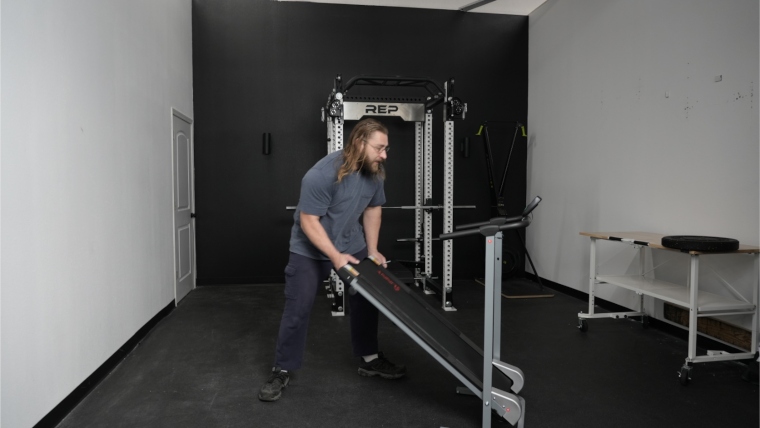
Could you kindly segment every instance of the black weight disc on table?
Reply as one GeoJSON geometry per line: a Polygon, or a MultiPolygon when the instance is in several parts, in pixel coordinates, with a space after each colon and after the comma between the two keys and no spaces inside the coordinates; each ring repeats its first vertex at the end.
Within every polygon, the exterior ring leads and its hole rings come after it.
{"type": "Polygon", "coordinates": [[[739,249],[739,241],[731,238],[702,236],[673,235],[675,236],[666,236],[662,238],[661,242],[664,247],[688,251],[721,252],[727,252],[739,249]]]}

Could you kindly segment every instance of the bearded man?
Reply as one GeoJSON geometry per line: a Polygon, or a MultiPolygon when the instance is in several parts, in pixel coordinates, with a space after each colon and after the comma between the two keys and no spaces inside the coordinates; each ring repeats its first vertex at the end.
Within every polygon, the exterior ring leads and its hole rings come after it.
{"type": "MultiPolygon", "coordinates": [[[[329,274],[331,269],[337,270],[349,263],[357,263],[368,255],[374,257],[386,266],[386,258],[377,250],[381,219],[381,206],[385,203],[384,184],[384,165],[389,149],[387,128],[375,119],[364,119],[354,126],[344,150],[331,153],[320,160],[305,174],[291,232],[289,261],[285,269],[285,307],[281,321],[272,372],[267,381],[261,388],[258,397],[261,401],[275,401],[281,398],[283,389],[287,387],[293,371],[299,369],[302,364],[310,313],[320,284],[329,274]]],[[[390,363],[379,350],[377,336],[378,310],[358,293],[349,294],[351,339],[354,356],[360,357],[358,375],[396,379],[405,375],[407,368],[390,363]]]]}

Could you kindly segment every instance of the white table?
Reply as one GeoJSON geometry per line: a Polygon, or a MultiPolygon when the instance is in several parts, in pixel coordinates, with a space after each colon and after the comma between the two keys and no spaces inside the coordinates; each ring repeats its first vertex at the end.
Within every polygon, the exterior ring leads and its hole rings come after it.
{"type": "Polygon", "coordinates": [[[716,254],[751,254],[754,259],[754,271],[758,272],[759,247],[743,245],[736,251],[728,252],[715,252],[683,251],[662,246],[661,239],[666,235],[644,232],[580,232],[581,235],[590,237],[590,255],[589,300],[588,313],[579,313],[578,328],[585,332],[588,328],[586,320],[596,318],[615,318],[642,317],[642,321],[646,327],[648,317],[643,308],[643,296],[649,296],[682,307],[689,311],[688,340],[688,355],[684,364],[679,373],[680,382],[685,386],[691,378],[691,370],[694,363],[757,358],[758,280],[754,286],[751,300],[743,296],[727,283],[722,285],[735,297],[727,297],[704,291],[699,291],[699,263],[700,257],[716,254]],[[751,348],[746,352],[707,351],[706,355],[696,356],[697,318],[707,316],[745,315],[752,314],[751,348]],[[645,247],[661,250],[688,253],[690,258],[690,269],[688,284],[677,284],[652,278],[645,277],[643,251],[645,247]],[[599,239],[637,246],[639,250],[640,273],[635,275],[599,275],[597,271],[596,256],[596,244],[599,239]],[[596,284],[608,284],[634,291],[640,296],[638,311],[606,313],[594,313],[596,284]]]}

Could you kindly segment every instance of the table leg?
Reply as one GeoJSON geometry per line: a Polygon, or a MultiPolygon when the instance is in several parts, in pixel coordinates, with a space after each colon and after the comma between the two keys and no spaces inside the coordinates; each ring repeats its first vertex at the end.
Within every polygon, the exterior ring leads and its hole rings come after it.
{"type": "Polygon", "coordinates": [[[687,362],[692,362],[696,356],[697,323],[698,315],[698,287],[699,265],[699,255],[693,254],[690,257],[689,296],[689,323],[688,346],[688,353],[687,362]]]}
{"type": "Polygon", "coordinates": [[[751,344],[752,348],[749,352],[755,352],[760,351],[758,348],[758,313],[760,309],[759,303],[760,275],[760,266],[758,265],[760,258],[760,253],[753,254],[754,262],[753,266],[754,272],[758,272],[758,276],[754,287],[753,288],[753,302],[755,306],[755,310],[752,319],[752,323],[751,344]]]}
{"type": "Polygon", "coordinates": [[[592,315],[594,314],[595,298],[595,285],[597,272],[596,259],[596,250],[597,238],[591,237],[590,248],[590,259],[589,282],[589,302],[588,313],[592,315]]]}

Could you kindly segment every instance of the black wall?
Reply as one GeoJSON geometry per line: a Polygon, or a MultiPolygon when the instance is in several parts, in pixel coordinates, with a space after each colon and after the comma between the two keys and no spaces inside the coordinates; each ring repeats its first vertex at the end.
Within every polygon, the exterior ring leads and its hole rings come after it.
{"type": "MultiPolygon", "coordinates": [[[[433,78],[442,87],[445,79],[456,78],[455,94],[469,105],[466,120],[455,122],[456,145],[470,136],[470,158],[455,155],[455,205],[478,205],[476,210],[456,210],[455,224],[479,221],[492,217],[482,141],[475,134],[483,120],[518,120],[525,123],[527,112],[528,17],[420,9],[241,0],[193,0],[193,53],[195,132],[196,218],[198,285],[215,284],[283,282],[282,272],[286,263],[293,212],[284,207],[297,204],[301,177],[326,151],[326,126],[320,119],[320,110],[332,89],[335,76],[378,75],[433,78]],[[262,155],[262,133],[272,133],[272,154],[262,155]]],[[[414,124],[389,119],[391,151],[387,163],[386,194],[389,206],[414,205],[414,124]]],[[[384,209],[380,249],[389,259],[412,259],[413,244],[396,242],[396,238],[413,237],[413,211],[384,209]]],[[[526,203],[525,184],[526,140],[518,137],[510,166],[506,193],[509,213],[519,213],[526,203]]],[[[454,278],[482,277],[484,252],[482,239],[474,237],[454,241],[454,278]]],[[[440,105],[434,112],[434,203],[442,204],[442,161],[443,125],[440,105]]],[[[514,129],[508,125],[493,125],[490,130],[498,175],[503,168],[514,129]]],[[[436,273],[440,275],[441,243],[434,243],[436,273]]],[[[435,214],[435,235],[441,231],[441,212],[435,214]]],[[[505,242],[516,249],[516,240],[511,236],[505,242]]],[[[347,136],[354,122],[347,122],[345,132],[347,136]]]]}

